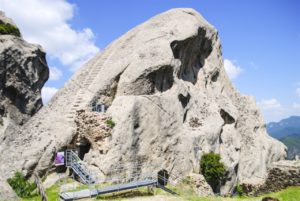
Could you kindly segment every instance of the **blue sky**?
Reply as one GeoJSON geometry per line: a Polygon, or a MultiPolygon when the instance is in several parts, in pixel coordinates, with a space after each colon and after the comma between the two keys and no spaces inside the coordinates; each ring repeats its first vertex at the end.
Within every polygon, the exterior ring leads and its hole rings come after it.
{"type": "Polygon", "coordinates": [[[132,28],[153,16],[172,8],[181,7],[191,7],[198,11],[212,24],[217,28],[221,39],[226,68],[236,87],[241,93],[254,96],[264,115],[266,121],[276,121],[291,115],[300,115],[300,5],[300,0],[251,0],[246,1],[234,0],[107,0],[101,1],[97,0],[0,0],[0,9],[5,11],[7,15],[15,20],[26,40],[41,44],[47,51],[48,63],[51,69],[51,79],[46,83],[43,96],[48,100],[58,88],[62,87],[64,83],[81,64],[112,41],[132,28]]]}

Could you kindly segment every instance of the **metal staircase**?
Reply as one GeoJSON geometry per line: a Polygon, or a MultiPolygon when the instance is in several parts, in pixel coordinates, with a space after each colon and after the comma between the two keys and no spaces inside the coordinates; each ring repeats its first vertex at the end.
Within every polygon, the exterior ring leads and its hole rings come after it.
{"type": "Polygon", "coordinates": [[[85,166],[83,162],[74,151],[70,150],[67,150],[66,153],[66,166],[71,168],[80,178],[83,183],[87,184],[91,184],[95,183],[95,182],[89,173],[89,172],[85,166]]]}

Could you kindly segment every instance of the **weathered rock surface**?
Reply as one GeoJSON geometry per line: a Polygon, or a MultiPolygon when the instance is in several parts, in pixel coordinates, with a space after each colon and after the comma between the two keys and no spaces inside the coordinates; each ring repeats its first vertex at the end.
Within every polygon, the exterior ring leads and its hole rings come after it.
{"type": "Polygon", "coordinates": [[[257,186],[247,186],[249,187],[244,190],[250,194],[260,194],[270,192],[274,192],[279,191],[288,187],[289,186],[300,186],[300,161],[298,161],[294,160],[294,161],[283,160],[281,161],[272,163],[272,164],[268,169],[268,176],[265,183],[263,185],[257,186]]]}
{"type": "Polygon", "coordinates": [[[7,182],[0,180],[0,201],[15,201],[20,200],[16,194],[7,182]]]}
{"type": "MultiPolygon", "coordinates": [[[[23,124],[42,107],[41,89],[48,78],[49,72],[45,58],[45,54],[40,46],[28,43],[21,38],[11,35],[0,35],[0,114],[0,143],[17,127],[23,124]]],[[[3,12],[0,12],[0,22],[14,24],[11,20],[5,17],[3,12]]]]}
{"type": "Polygon", "coordinates": [[[0,166],[0,175],[5,178],[11,176],[13,171],[22,169],[25,175],[37,170],[42,175],[52,164],[54,153],[72,143],[78,135],[75,121],[76,111],[83,109],[89,110],[91,104],[96,102],[110,106],[107,113],[116,124],[104,146],[109,147],[108,152],[100,152],[101,142],[96,148],[92,146],[85,158],[102,177],[111,169],[132,162],[137,162],[142,165],[141,172],[156,172],[164,168],[171,174],[177,172],[179,177],[184,177],[194,171],[199,172],[199,161],[203,153],[208,152],[220,153],[223,161],[228,168],[230,178],[222,188],[220,193],[232,192],[237,182],[255,184],[263,182],[267,175],[267,167],[273,162],[284,158],[286,154],[285,146],[268,135],[261,115],[253,98],[241,95],[232,85],[224,70],[220,43],[217,30],[193,9],[173,9],[155,17],[131,30],[108,46],[103,53],[97,55],[77,72],[55,96],[48,105],[44,107],[17,132],[12,133],[1,145],[0,161],[7,166],[0,166]]]}
{"type": "Polygon", "coordinates": [[[213,190],[212,189],[207,183],[205,180],[204,176],[200,174],[191,173],[189,176],[191,184],[193,187],[194,192],[199,196],[201,197],[206,196],[213,196],[214,194],[213,190]]]}
{"type": "Polygon", "coordinates": [[[98,151],[100,153],[107,153],[109,149],[108,144],[109,146],[109,142],[108,142],[111,137],[112,133],[112,127],[110,127],[106,122],[111,119],[110,118],[107,114],[103,113],[84,111],[85,110],[81,110],[77,112],[77,116],[75,120],[76,126],[77,128],[76,133],[76,137],[74,143],[78,145],[87,145],[93,147],[93,149],[98,151]]]}

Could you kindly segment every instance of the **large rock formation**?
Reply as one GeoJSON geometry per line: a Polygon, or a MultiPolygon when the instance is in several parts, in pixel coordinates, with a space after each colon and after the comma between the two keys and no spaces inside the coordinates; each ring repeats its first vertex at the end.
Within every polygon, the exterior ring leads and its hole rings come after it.
{"type": "MultiPolygon", "coordinates": [[[[105,177],[109,170],[124,164],[136,162],[142,165],[141,172],[156,172],[164,168],[171,174],[175,172],[182,178],[193,172],[199,172],[199,161],[203,153],[210,152],[220,153],[223,161],[227,167],[230,178],[221,189],[222,194],[232,192],[237,182],[252,184],[262,183],[267,175],[267,167],[273,162],[286,157],[285,146],[268,135],[261,115],[253,98],[241,95],[232,85],[224,70],[220,43],[217,30],[193,9],[173,9],[155,17],[131,30],[108,46],[103,53],[97,55],[77,72],[55,96],[48,105],[44,107],[17,132],[12,133],[1,145],[1,162],[0,173],[1,177],[10,177],[15,170],[22,170],[26,175],[37,170],[41,175],[51,167],[55,152],[63,149],[69,144],[75,143],[84,128],[77,128],[78,122],[87,122],[84,118],[91,118],[85,115],[76,115],[78,110],[90,110],[93,103],[109,106],[106,115],[112,118],[116,124],[109,136],[99,132],[103,145],[99,142],[96,147],[92,145],[85,159],[99,175],[105,177]]],[[[85,140],[96,139],[95,135],[91,138],[85,140]]]]}
{"type": "MultiPolygon", "coordinates": [[[[14,129],[15,126],[22,125],[42,107],[41,90],[49,75],[49,70],[45,58],[45,54],[40,46],[28,43],[21,38],[10,34],[0,34],[0,91],[0,143],[6,136],[6,131],[9,130],[14,129]]],[[[8,24],[15,26],[11,19],[5,17],[3,12],[0,12],[0,25],[8,24]]],[[[12,131],[8,131],[7,133],[14,132],[12,131]]]]}

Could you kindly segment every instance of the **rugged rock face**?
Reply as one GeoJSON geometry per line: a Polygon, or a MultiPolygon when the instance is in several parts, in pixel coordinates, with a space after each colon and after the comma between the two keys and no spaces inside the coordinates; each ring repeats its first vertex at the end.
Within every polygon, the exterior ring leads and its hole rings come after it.
{"type": "Polygon", "coordinates": [[[208,196],[213,196],[214,194],[212,188],[207,183],[205,180],[204,176],[200,174],[191,173],[187,178],[190,179],[190,182],[193,187],[194,192],[199,196],[201,197],[208,196]]]}
{"type": "Polygon", "coordinates": [[[250,194],[261,194],[269,192],[274,192],[279,191],[288,187],[289,186],[300,186],[300,161],[298,161],[294,160],[294,161],[283,160],[278,162],[274,162],[268,169],[268,176],[265,183],[263,185],[257,186],[244,186],[244,190],[250,194]]]}
{"type": "MultiPolygon", "coordinates": [[[[11,35],[0,35],[0,113],[0,143],[7,137],[6,133],[10,133],[17,126],[22,125],[42,107],[41,89],[48,78],[49,72],[45,58],[45,54],[40,46],[28,43],[21,38],[11,35]]],[[[0,12],[0,23],[8,23],[15,26],[11,20],[5,17],[3,12],[0,12]]]]}
{"type": "Polygon", "coordinates": [[[20,200],[16,194],[7,182],[0,180],[0,201],[16,201],[20,200]]]}
{"type": "Polygon", "coordinates": [[[103,53],[97,55],[77,72],[55,96],[48,105],[44,107],[17,132],[13,133],[1,145],[0,150],[3,154],[0,158],[1,162],[8,165],[0,167],[0,176],[9,177],[14,171],[21,168],[26,175],[36,170],[42,175],[52,165],[55,152],[74,142],[79,134],[77,129],[78,119],[74,121],[78,110],[91,110],[91,104],[95,103],[110,106],[106,114],[117,124],[111,131],[111,136],[104,136],[103,144],[92,145],[84,160],[101,176],[105,177],[111,169],[130,163],[139,163],[142,167],[139,174],[150,172],[155,173],[163,169],[171,174],[176,172],[179,177],[184,177],[193,172],[199,172],[199,161],[203,153],[212,152],[220,153],[223,161],[227,167],[230,178],[220,190],[224,194],[232,192],[237,182],[255,184],[263,182],[267,175],[267,167],[273,162],[284,158],[286,154],[285,146],[267,135],[262,117],[253,98],[239,94],[232,85],[224,70],[220,43],[217,30],[193,9],[173,9],[155,17],[131,30],[108,46],[103,53]],[[102,146],[108,147],[107,151],[100,151],[102,146]],[[10,159],[2,156],[9,155],[10,159]]]}

